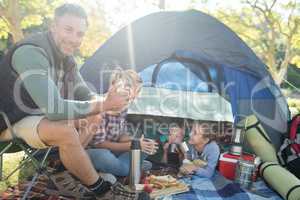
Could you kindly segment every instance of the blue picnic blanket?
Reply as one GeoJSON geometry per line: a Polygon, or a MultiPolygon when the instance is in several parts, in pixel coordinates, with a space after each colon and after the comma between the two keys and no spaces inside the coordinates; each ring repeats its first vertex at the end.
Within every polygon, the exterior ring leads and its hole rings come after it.
{"type": "Polygon", "coordinates": [[[212,179],[202,178],[195,176],[188,178],[183,179],[182,181],[190,185],[191,187],[190,191],[188,192],[170,196],[162,198],[164,200],[268,200],[282,200],[282,198],[276,193],[267,186],[264,181],[260,180],[254,183],[251,190],[242,189],[238,184],[231,181],[225,178],[217,172],[212,179]]]}

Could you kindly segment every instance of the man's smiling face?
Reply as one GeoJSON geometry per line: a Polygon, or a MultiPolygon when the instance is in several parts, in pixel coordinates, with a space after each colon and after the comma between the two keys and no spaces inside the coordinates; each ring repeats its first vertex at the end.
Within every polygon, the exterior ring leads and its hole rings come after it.
{"type": "Polygon", "coordinates": [[[74,54],[74,53],[80,46],[84,36],[87,29],[87,23],[85,19],[74,15],[69,14],[65,14],[65,15],[55,18],[55,19],[50,29],[55,42],[58,48],[65,56],[69,56],[74,54]]]}

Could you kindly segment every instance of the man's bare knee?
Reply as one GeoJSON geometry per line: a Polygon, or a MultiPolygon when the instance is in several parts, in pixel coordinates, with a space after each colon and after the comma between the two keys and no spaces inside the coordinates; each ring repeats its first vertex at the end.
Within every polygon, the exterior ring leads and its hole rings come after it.
{"type": "Polygon", "coordinates": [[[62,146],[60,145],[67,146],[80,145],[79,136],[77,131],[74,127],[68,126],[66,126],[61,128],[61,134],[58,139],[58,146],[62,146]]]}
{"type": "Polygon", "coordinates": [[[54,146],[63,146],[67,145],[71,146],[76,145],[80,145],[80,143],[77,130],[72,126],[68,125],[67,121],[51,121],[47,119],[43,119],[45,120],[42,120],[38,127],[38,132],[40,137],[42,141],[49,145],[54,146]]]}

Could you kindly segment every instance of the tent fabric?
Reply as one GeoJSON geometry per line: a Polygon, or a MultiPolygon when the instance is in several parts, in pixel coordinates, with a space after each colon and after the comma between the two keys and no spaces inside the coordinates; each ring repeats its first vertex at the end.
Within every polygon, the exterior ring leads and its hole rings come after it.
{"type": "MultiPolygon", "coordinates": [[[[254,87],[256,86],[259,81],[259,79],[251,75],[238,70],[232,69],[234,68],[225,67],[224,70],[225,85],[228,85],[227,89],[227,93],[230,95],[231,99],[231,103],[234,115],[238,115],[238,113],[243,113],[244,116],[247,116],[251,114],[251,102],[248,102],[248,106],[242,107],[239,106],[239,102],[244,101],[251,100],[253,101],[261,99],[265,100],[268,99],[272,101],[274,105],[275,101],[274,97],[269,90],[270,89],[265,88],[262,90],[258,91],[253,94],[252,92],[254,87]]],[[[272,112],[273,110],[272,109],[268,112],[272,112]]],[[[236,120],[239,121],[239,119],[236,120]]]]}
{"type": "Polygon", "coordinates": [[[216,19],[199,11],[191,10],[182,12],[176,11],[167,11],[154,13],[137,20],[125,27],[115,34],[96,51],[94,55],[87,60],[80,70],[84,79],[98,92],[102,93],[107,91],[111,71],[117,67],[125,69],[132,68],[144,75],[144,79],[151,80],[151,69],[153,74],[155,66],[159,65],[169,59],[175,58],[179,61],[172,64],[167,62],[162,64],[157,76],[157,82],[154,86],[159,86],[170,81],[180,83],[181,90],[189,90],[202,81],[200,69],[205,68],[209,71],[211,82],[217,85],[221,96],[230,101],[235,121],[237,121],[246,115],[255,114],[259,119],[274,144],[278,148],[281,142],[280,136],[287,131],[287,122],[289,118],[289,112],[287,103],[278,86],[276,86],[268,71],[266,66],[240,38],[236,34],[223,24],[216,19]],[[186,74],[194,75],[191,80],[196,81],[191,84],[183,84],[186,79],[184,76],[178,78],[181,73],[186,74]],[[184,64],[186,60],[191,60],[195,65],[184,64]],[[185,65],[191,72],[184,69],[179,63],[185,65]],[[233,82],[233,86],[229,85],[233,82]]]}
{"type": "Polygon", "coordinates": [[[230,85],[226,90],[230,97],[231,104],[232,110],[234,116],[235,122],[237,122],[243,119],[247,116],[254,114],[258,117],[272,140],[274,144],[276,149],[279,149],[283,137],[282,133],[284,133],[287,128],[287,122],[286,124],[287,116],[282,114],[284,107],[288,111],[287,105],[281,108],[277,97],[275,97],[271,91],[270,87],[264,85],[260,88],[256,89],[261,81],[259,78],[255,77],[251,74],[245,73],[234,68],[226,67],[225,66],[224,71],[225,85],[230,85]]]}
{"type": "Polygon", "coordinates": [[[167,11],[154,13],[137,20],[125,27],[115,34],[97,50],[93,56],[87,60],[81,69],[83,77],[88,77],[87,81],[91,82],[95,87],[98,92],[106,91],[109,83],[109,73],[105,73],[116,67],[128,68],[132,68],[139,71],[151,65],[156,64],[172,55],[177,50],[181,50],[194,53],[200,55],[216,62],[233,66],[252,73],[261,77],[267,76],[268,72],[265,66],[245,43],[232,31],[222,23],[213,17],[199,11],[193,10],[187,11],[167,11]]]}

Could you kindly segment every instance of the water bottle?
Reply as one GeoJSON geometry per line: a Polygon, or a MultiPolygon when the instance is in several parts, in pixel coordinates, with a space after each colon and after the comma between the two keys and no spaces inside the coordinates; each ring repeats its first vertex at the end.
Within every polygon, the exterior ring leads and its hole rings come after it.
{"type": "Polygon", "coordinates": [[[138,139],[134,139],[131,143],[130,158],[130,167],[129,182],[129,186],[133,189],[135,189],[135,185],[138,184],[139,184],[141,176],[141,147],[140,142],[138,139]]]}

